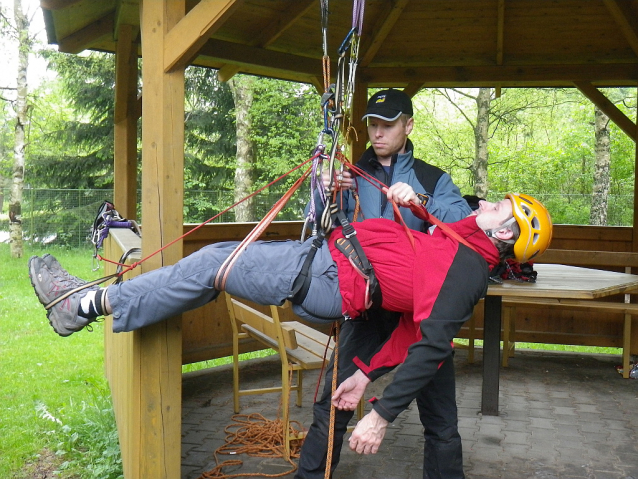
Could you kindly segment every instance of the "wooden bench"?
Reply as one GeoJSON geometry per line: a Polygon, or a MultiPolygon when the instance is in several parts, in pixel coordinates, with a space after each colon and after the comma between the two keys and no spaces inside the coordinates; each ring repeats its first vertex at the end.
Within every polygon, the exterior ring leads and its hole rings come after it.
{"type": "MultiPolygon", "coordinates": [[[[613,316],[605,313],[618,313],[623,319],[622,350],[623,377],[628,379],[629,373],[631,350],[631,336],[632,318],[638,315],[638,304],[630,302],[630,294],[624,294],[624,301],[568,300],[516,297],[503,297],[503,349],[502,362],[503,366],[507,366],[509,357],[513,356],[516,337],[516,329],[515,324],[517,307],[534,308],[554,308],[577,311],[601,312],[600,321],[617,321],[613,316]]],[[[620,252],[548,249],[537,263],[561,264],[606,269],[621,269],[627,273],[631,273],[631,268],[638,267],[638,253],[628,252],[620,252]]]]}
{"type": "MultiPolygon", "coordinates": [[[[267,315],[224,293],[227,305],[233,333],[233,392],[234,412],[239,413],[240,409],[239,400],[240,396],[278,392],[282,392],[282,418],[285,459],[290,458],[290,442],[304,438],[304,432],[292,436],[289,425],[289,396],[291,391],[297,391],[296,406],[302,406],[303,370],[321,369],[331,356],[333,350],[332,343],[326,348],[329,343],[329,336],[297,321],[280,321],[279,306],[270,306],[271,315],[267,315]],[[251,338],[278,352],[281,362],[281,385],[266,388],[240,389],[239,382],[239,342],[251,338]],[[293,383],[293,372],[296,372],[296,383],[293,383]]],[[[358,420],[362,418],[364,406],[363,398],[357,409],[358,420]]]]}

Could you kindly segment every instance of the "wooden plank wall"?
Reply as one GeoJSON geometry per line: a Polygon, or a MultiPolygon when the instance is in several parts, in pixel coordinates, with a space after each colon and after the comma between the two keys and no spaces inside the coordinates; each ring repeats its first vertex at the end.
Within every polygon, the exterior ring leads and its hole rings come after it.
{"type": "MultiPolygon", "coordinates": [[[[526,308],[521,306],[516,308],[516,341],[527,342],[613,347],[622,347],[623,321],[622,314],[616,313],[604,314],[600,312],[591,313],[580,311],[555,310],[551,308],[526,308]]],[[[563,249],[592,250],[625,252],[632,251],[632,229],[628,227],[609,227],[557,225],[554,230],[554,237],[552,241],[552,249],[563,249]]],[[[483,326],[483,308],[478,306],[475,310],[476,328],[476,337],[482,340],[483,326]]],[[[632,354],[638,354],[638,320],[634,319],[632,326],[632,354]]],[[[469,331],[466,325],[458,335],[462,338],[467,338],[469,331]]],[[[624,295],[619,295],[615,298],[604,298],[608,300],[615,299],[622,302],[624,295]]],[[[623,268],[606,268],[606,269],[623,272],[623,268]]]]}

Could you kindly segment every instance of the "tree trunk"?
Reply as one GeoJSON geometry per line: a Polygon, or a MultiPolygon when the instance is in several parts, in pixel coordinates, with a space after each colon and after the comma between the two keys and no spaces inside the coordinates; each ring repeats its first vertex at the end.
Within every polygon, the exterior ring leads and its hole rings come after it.
{"type": "Polygon", "coordinates": [[[27,94],[28,90],[27,79],[28,57],[31,47],[31,41],[29,35],[29,22],[22,9],[21,0],[14,0],[14,17],[18,42],[17,96],[15,105],[16,121],[14,140],[14,157],[13,174],[9,204],[11,256],[15,258],[23,257],[23,234],[21,220],[21,215],[24,181],[25,155],[25,131],[28,125],[28,109],[27,94]]]}
{"type": "Polygon", "coordinates": [[[601,110],[595,107],[595,162],[590,217],[590,225],[607,225],[607,213],[610,184],[610,166],[611,150],[610,146],[609,119],[601,110]]]}
{"type": "Polygon", "coordinates": [[[475,135],[475,156],[472,168],[474,188],[474,194],[481,198],[486,198],[488,191],[488,146],[489,120],[491,97],[491,88],[480,88],[476,98],[477,108],[477,119],[474,133],[475,135]]]}
{"type": "MultiPolygon", "coordinates": [[[[253,166],[255,162],[255,151],[252,139],[252,127],[250,113],[253,100],[253,92],[254,78],[249,76],[236,76],[229,81],[235,105],[236,131],[237,144],[234,199],[236,203],[252,193],[253,179],[253,166]]],[[[237,222],[256,221],[253,198],[250,198],[235,207],[235,216],[237,222]]]]}

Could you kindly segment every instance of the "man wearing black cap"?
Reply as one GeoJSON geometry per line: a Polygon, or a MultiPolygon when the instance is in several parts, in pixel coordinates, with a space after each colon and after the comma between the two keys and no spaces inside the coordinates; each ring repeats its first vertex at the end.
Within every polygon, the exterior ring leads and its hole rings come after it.
{"type": "MultiPolygon", "coordinates": [[[[338,178],[339,205],[352,222],[355,209],[355,200],[350,190],[356,188],[359,198],[360,213],[357,219],[382,218],[394,219],[394,212],[389,198],[408,199],[417,194],[430,214],[447,223],[459,221],[471,213],[470,207],[449,175],[442,170],[413,157],[413,143],[407,138],[414,126],[412,102],[408,95],[399,90],[390,89],[377,92],[369,99],[366,112],[362,119],[367,121],[368,134],[371,145],[355,165],[390,187],[387,196],[366,180],[357,181],[347,170],[338,178]]],[[[354,360],[369,361],[392,334],[399,320],[397,313],[369,310],[366,319],[349,320],[342,323],[339,341],[338,385],[360,371],[354,360]]],[[[321,398],[313,405],[313,420],[301,452],[296,479],[324,479],[328,444],[328,430],[332,391],[333,357],[327,370],[321,398]]],[[[462,461],[458,461],[460,441],[450,449],[451,428],[443,434],[438,430],[429,432],[426,447],[429,451],[429,464],[446,462],[456,465],[454,473],[447,471],[447,476],[462,477],[462,461]]],[[[332,458],[333,471],[338,463],[344,435],[354,411],[336,410],[332,458]]],[[[423,232],[429,225],[413,215],[409,208],[401,207],[401,214],[408,227],[423,232]]],[[[438,398],[455,407],[454,388],[448,390],[450,398],[438,398]]],[[[431,466],[425,466],[424,477],[439,477],[441,472],[434,473],[431,466]]],[[[324,186],[328,186],[329,178],[326,173],[323,178],[324,186]]],[[[454,422],[455,415],[450,415],[450,422],[454,422]]]]}
{"type": "MultiPolygon", "coordinates": [[[[371,145],[364,153],[356,164],[360,168],[386,185],[390,186],[402,183],[401,190],[406,197],[413,192],[423,198],[427,196],[426,208],[428,212],[443,222],[455,222],[467,216],[471,211],[450,176],[442,170],[414,157],[412,142],[407,138],[414,126],[413,109],[410,97],[402,91],[394,89],[378,91],[369,99],[366,112],[362,119],[367,121],[368,136],[371,145]]],[[[343,193],[343,203],[340,205],[351,221],[355,207],[355,198],[347,192],[357,186],[362,218],[375,218],[384,217],[393,220],[394,212],[386,197],[375,186],[364,180],[355,180],[349,171],[344,171],[338,187],[343,193]]],[[[424,225],[421,220],[413,216],[408,208],[402,208],[401,213],[410,228],[423,231],[424,225]]],[[[329,179],[326,174],[323,179],[324,185],[328,185],[329,179]]]]}

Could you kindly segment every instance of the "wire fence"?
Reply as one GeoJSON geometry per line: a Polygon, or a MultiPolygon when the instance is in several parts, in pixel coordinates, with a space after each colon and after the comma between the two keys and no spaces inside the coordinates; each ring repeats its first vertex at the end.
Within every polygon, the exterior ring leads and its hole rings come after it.
{"type": "MultiPolygon", "coordinates": [[[[97,211],[103,200],[113,201],[113,190],[77,189],[43,189],[25,188],[23,195],[21,220],[24,240],[30,243],[52,244],[74,247],[82,247],[90,244],[89,236],[91,227],[97,211]]],[[[184,222],[199,224],[219,214],[234,203],[233,191],[215,191],[187,190],[184,194],[184,222]]],[[[537,194],[535,196],[547,206],[556,224],[588,224],[591,201],[591,195],[537,194]]],[[[631,226],[633,219],[633,195],[612,195],[608,202],[608,226],[631,226]]],[[[278,216],[276,220],[303,220],[303,211],[309,196],[307,189],[299,189],[278,216]]],[[[277,190],[266,190],[253,198],[256,218],[262,218],[285,192],[277,190]]],[[[10,189],[0,189],[0,242],[7,242],[9,238],[8,206],[10,195],[10,189]]],[[[220,215],[213,222],[218,223],[235,221],[235,212],[231,210],[220,215]]],[[[503,193],[491,192],[488,199],[495,202],[503,197],[503,193]]],[[[138,221],[143,222],[140,211],[138,211],[138,221]]],[[[117,209],[117,199],[113,202],[117,209]]]]}
{"type": "MultiPolygon", "coordinates": [[[[44,189],[24,188],[21,217],[24,241],[35,244],[53,244],[71,247],[83,247],[90,244],[90,230],[99,208],[104,200],[113,202],[117,210],[117,199],[113,200],[113,189],[44,189]]],[[[210,191],[194,190],[184,192],[184,223],[201,223],[219,215],[211,223],[235,222],[235,212],[232,210],[219,214],[235,202],[232,191],[210,191]]],[[[309,195],[308,191],[298,190],[277,217],[279,221],[303,220],[303,211],[309,195]]],[[[253,197],[255,216],[259,219],[265,215],[285,191],[267,190],[253,197]]],[[[10,195],[10,189],[0,189],[0,242],[7,242],[9,238],[9,227],[8,206],[10,195]]],[[[139,210],[137,216],[139,222],[144,222],[139,210]]],[[[138,190],[138,199],[141,194],[138,190]]]]}

